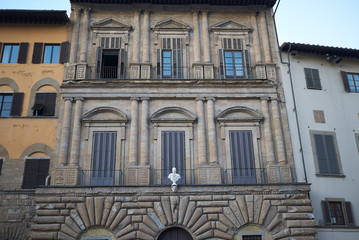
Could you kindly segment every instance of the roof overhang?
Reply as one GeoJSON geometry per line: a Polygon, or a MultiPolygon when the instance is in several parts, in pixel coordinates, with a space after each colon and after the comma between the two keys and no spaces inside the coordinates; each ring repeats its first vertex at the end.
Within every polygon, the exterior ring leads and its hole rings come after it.
{"type": "Polygon", "coordinates": [[[51,24],[64,25],[68,23],[69,19],[67,15],[66,11],[51,10],[0,10],[0,23],[11,24],[51,24]]]}

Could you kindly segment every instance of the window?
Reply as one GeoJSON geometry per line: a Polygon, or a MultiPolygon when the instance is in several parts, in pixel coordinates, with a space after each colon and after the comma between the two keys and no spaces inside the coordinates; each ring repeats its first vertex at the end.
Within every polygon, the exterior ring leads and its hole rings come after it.
{"type": "Polygon", "coordinates": [[[359,73],[349,73],[342,71],[341,72],[341,73],[344,84],[345,91],[350,92],[359,92],[359,73]]]}
{"type": "Polygon", "coordinates": [[[34,47],[32,59],[32,63],[38,64],[39,63],[47,63],[49,64],[64,63],[68,61],[69,51],[69,42],[64,42],[60,44],[46,44],[39,42],[34,43],[34,47]]]}
{"type": "Polygon", "coordinates": [[[1,63],[26,63],[27,56],[29,43],[24,42],[19,44],[4,44],[3,49],[2,46],[3,45],[0,41],[0,55],[2,52],[1,63]]]}
{"type": "Polygon", "coordinates": [[[0,117],[17,116],[21,116],[23,97],[23,93],[0,93],[0,117]]]}
{"type": "Polygon", "coordinates": [[[46,179],[48,175],[49,170],[49,166],[50,160],[48,159],[26,159],[25,164],[24,174],[22,188],[25,189],[31,189],[37,186],[44,185],[45,185],[46,179]]]}
{"type": "Polygon", "coordinates": [[[0,159],[0,174],[1,176],[3,162],[3,159],[0,159]]]}
{"type": "Polygon", "coordinates": [[[35,103],[33,107],[32,108],[33,112],[33,116],[53,116],[55,112],[56,96],[58,94],[54,93],[36,93],[35,99],[35,103]]]}
{"type": "Polygon", "coordinates": [[[222,38],[222,49],[219,49],[219,55],[220,63],[219,70],[220,78],[244,78],[249,77],[249,63],[248,52],[242,49],[242,40],[240,39],[222,38]]]}
{"type": "Polygon", "coordinates": [[[309,89],[315,89],[320,90],[322,89],[319,75],[319,71],[318,69],[304,68],[305,76],[307,87],[309,89]]]}
{"type": "Polygon", "coordinates": [[[160,79],[166,78],[169,79],[179,79],[184,77],[184,72],[185,70],[183,66],[183,42],[181,38],[162,38],[162,49],[157,49],[157,77],[160,79]]]}
{"type": "Polygon", "coordinates": [[[342,199],[335,199],[331,200],[328,200],[322,201],[322,206],[324,218],[326,225],[354,225],[354,221],[352,211],[351,202],[345,201],[342,199]]]}
{"type": "Polygon", "coordinates": [[[242,238],[242,240],[262,240],[262,235],[243,235],[242,238]]]}
{"type": "Polygon", "coordinates": [[[341,175],[341,171],[339,163],[339,155],[336,144],[335,135],[334,133],[326,133],[312,132],[312,140],[313,148],[315,149],[314,154],[316,163],[317,170],[319,174],[327,175],[325,174],[334,175],[341,175]]]}

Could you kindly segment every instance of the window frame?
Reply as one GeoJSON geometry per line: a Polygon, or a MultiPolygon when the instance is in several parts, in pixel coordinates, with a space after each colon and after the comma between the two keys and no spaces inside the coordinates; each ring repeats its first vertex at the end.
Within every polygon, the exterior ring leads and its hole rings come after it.
{"type": "Polygon", "coordinates": [[[349,86],[349,88],[350,92],[359,93],[359,77],[359,73],[357,73],[347,72],[346,75],[347,75],[347,79],[349,86]],[[352,81],[354,86],[355,91],[352,91],[351,86],[350,88],[351,84],[350,83],[352,81]],[[349,75],[353,76],[352,77],[352,80],[351,80],[349,79],[349,75]],[[355,79],[355,75],[356,76],[358,77],[358,80],[355,79]],[[357,81],[358,83],[358,84],[356,83],[357,81]]]}
{"type": "Polygon", "coordinates": [[[158,49],[157,47],[156,68],[156,75],[158,79],[185,79],[188,75],[188,70],[185,59],[186,59],[185,50],[185,38],[177,36],[164,36],[159,39],[160,44],[158,49]],[[170,57],[166,59],[170,59],[170,63],[167,65],[165,70],[164,63],[164,53],[170,53],[170,57]],[[170,72],[170,75],[164,74],[166,72],[170,72]]]}
{"type": "Polygon", "coordinates": [[[224,66],[224,72],[226,79],[241,79],[246,78],[246,70],[244,56],[244,52],[241,50],[231,50],[225,49],[223,50],[224,66]],[[236,67],[236,60],[235,62],[236,57],[234,56],[236,52],[241,54],[241,63],[243,75],[241,75],[237,76],[236,73],[237,72],[236,67]],[[228,53],[230,52],[232,56],[231,55],[232,62],[231,67],[233,67],[233,76],[231,76],[227,75],[227,65],[226,58],[227,60],[226,53],[228,53]]]}
{"type": "Polygon", "coordinates": [[[39,171],[40,163],[41,161],[43,165],[46,160],[47,170],[46,177],[45,177],[43,185],[46,185],[46,179],[50,172],[50,158],[48,157],[29,157],[25,159],[24,166],[23,179],[21,187],[23,189],[33,189],[43,184],[38,182],[38,177],[40,173],[39,171]],[[27,170],[26,165],[31,161],[33,161],[33,164],[35,161],[35,165],[36,171],[30,173],[34,175],[27,175],[30,174],[27,170]],[[25,182],[25,180],[28,178],[32,178],[33,182],[33,184],[25,182]]]}
{"type": "Polygon", "coordinates": [[[243,237],[250,236],[261,236],[262,240],[265,240],[266,239],[266,235],[264,231],[239,231],[237,235],[238,236],[238,240],[243,240],[243,237]]]}
{"type": "Polygon", "coordinates": [[[345,201],[345,199],[343,198],[325,198],[325,200],[321,201],[322,210],[324,221],[326,225],[343,226],[351,226],[355,225],[355,221],[354,221],[352,208],[351,203],[350,201],[345,201]],[[337,210],[334,216],[333,217],[332,212],[331,205],[339,203],[341,208],[340,210],[342,214],[341,219],[342,217],[343,224],[339,224],[337,220],[337,210]],[[334,217],[335,221],[332,221],[334,217]]]}
{"type": "Polygon", "coordinates": [[[306,85],[307,89],[316,90],[322,90],[322,88],[320,76],[319,69],[313,68],[304,68],[304,73],[306,81],[306,85]],[[317,79],[315,73],[315,72],[317,72],[317,79]],[[310,73],[310,77],[309,79],[309,75],[310,73]]]}
{"type": "MultiPolygon", "coordinates": [[[[317,176],[330,177],[345,177],[342,170],[340,155],[338,146],[337,141],[336,134],[335,132],[327,131],[321,131],[311,130],[310,133],[311,142],[313,155],[314,162],[317,176]],[[319,162],[318,158],[316,141],[315,139],[315,135],[328,136],[332,136],[334,149],[336,156],[338,171],[337,173],[331,171],[335,171],[332,169],[330,169],[330,166],[328,152],[325,152],[326,157],[327,156],[326,160],[327,166],[329,170],[330,171],[326,172],[321,171],[319,162]]],[[[325,149],[326,149],[328,145],[324,145],[325,149]]]]}
{"type": "Polygon", "coordinates": [[[56,104],[57,97],[57,92],[37,92],[36,91],[35,96],[34,104],[31,109],[33,110],[32,116],[39,117],[46,117],[55,116],[56,104]],[[39,103],[40,100],[38,100],[40,94],[44,94],[44,96],[43,103],[39,103]],[[42,112],[46,111],[53,112],[50,114],[45,114],[42,112]],[[48,101],[48,98],[53,98],[51,103],[45,101],[48,101]],[[50,110],[47,108],[51,107],[52,109],[50,110]],[[55,97],[52,96],[55,95],[55,97]]]}
{"type": "Polygon", "coordinates": [[[60,62],[61,44],[49,44],[45,43],[43,49],[42,63],[45,64],[56,64],[60,63],[60,62]],[[48,53],[47,48],[51,47],[49,51],[50,51],[50,58],[48,63],[47,58],[46,56],[48,53]],[[56,54],[54,57],[54,50],[56,46],[58,48],[57,53],[57,59],[54,58],[56,58],[56,54]]]}
{"type": "Polygon", "coordinates": [[[0,104],[0,118],[3,117],[8,117],[21,116],[22,110],[23,99],[24,93],[18,92],[0,92],[0,96],[12,96],[11,102],[10,111],[8,116],[4,116],[2,115],[3,105],[3,98],[1,99],[0,104]]]}
{"type": "Polygon", "coordinates": [[[18,43],[4,43],[2,47],[1,58],[1,63],[10,64],[17,63],[18,61],[20,49],[20,44],[18,43]],[[5,63],[4,61],[4,57],[5,49],[7,46],[11,46],[10,51],[8,59],[5,63]],[[15,62],[12,61],[13,49],[14,46],[17,46],[16,58],[15,60],[14,58],[15,62]]]}

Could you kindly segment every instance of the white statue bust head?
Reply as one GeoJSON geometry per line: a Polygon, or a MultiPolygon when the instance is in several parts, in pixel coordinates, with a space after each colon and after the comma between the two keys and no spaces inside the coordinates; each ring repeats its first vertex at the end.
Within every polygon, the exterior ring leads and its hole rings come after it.
{"type": "Polygon", "coordinates": [[[181,177],[177,172],[176,174],[176,169],[174,166],[172,169],[172,174],[171,172],[168,176],[168,180],[169,178],[172,182],[172,185],[177,185],[177,181],[181,179],[181,177]]]}

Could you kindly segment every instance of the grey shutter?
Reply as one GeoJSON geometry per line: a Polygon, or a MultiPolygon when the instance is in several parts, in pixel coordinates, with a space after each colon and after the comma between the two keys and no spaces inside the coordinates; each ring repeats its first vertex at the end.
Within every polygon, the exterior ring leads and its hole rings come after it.
{"type": "Polygon", "coordinates": [[[304,68],[305,76],[308,90],[309,89],[316,89],[320,90],[322,89],[320,81],[319,73],[318,69],[316,69],[304,68]]]}
{"type": "Polygon", "coordinates": [[[45,185],[46,179],[46,178],[48,175],[49,170],[49,166],[50,160],[48,159],[40,159],[36,161],[38,162],[37,166],[37,171],[36,182],[36,186],[45,185]]]}
{"type": "Polygon", "coordinates": [[[119,79],[123,77],[122,74],[123,70],[122,72],[123,66],[122,53],[124,49],[122,49],[120,48],[121,44],[120,38],[115,38],[114,42],[114,46],[119,49],[118,54],[117,72],[117,78],[119,79]]]}
{"type": "Polygon", "coordinates": [[[245,74],[247,77],[248,78],[252,78],[252,71],[250,61],[250,59],[249,55],[248,50],[246,50],[244,51],[245,67],[245,74]]]}
{"type": "Polygon", "coordinates": [[[0,159],[0,175],[1,175],[3,163],[3,159],[0,159]]]}
{"type": "Polygon", "coordinates": [[[218,51],[219,61],[219,78],[221,79],[225,79],[224,68],[224,56],[223,49],[219,49],[218,51]]]}
{"type": "Polygon", "coordinates": [[[31,189],[35,187],[36,185],[36,181],[37,175],[36,177],[37,171],[37,160],[35,159],[26,159],[25,164],[23,180],[22,187],[24,189],[31,189]]]}
{"type": "Polygon", "coordinates": [[[26,63],[28,50],[29,44],[30,43],[25,42],[23,42],[21,43],[20,44],[18,59],[18,63],[20,64],[22,64],[26,63]]]}
{"type": "Polygon", "coordinates": [[[319,70],[317,69],[312,69],[313,80],[314,84],[314,88],[320,90],[322,89],[319,75],[319,70]]]}
{"type": "Polygon", "coordinates": [[[11,111],[10,115],[13,116],[21,116],[23,100],[24,93],[18,92],[17,92],[13,94],[13,99],[11,109],[11,111]]]}
{"type": "Polygon", "coordinates": [[[329,173],[329,171],[326,153],[326,148],[324,136],[319,134],[314,134],[314,138],[316,150],[317,160],[318,161],[319,173],[329,173]]]}
{"type": "Polygon", "coordinates": [[[164,131],[161,133],[162,137],[162,183],[169,183],[168,176],[171,172],[173,167],[176,167],[178,175],[179,173],[182,179],[177,182],[179,184],[185,184],[186,173],[185,158],[185,133],[181,131],[164,131]]]}
{"type": "Polygon", "coordinates": [[[252,135],[251,131],[230,131],[230,141],[232,164],[232,179],[233,183],[241,183],[245,184],[252,183],[256,183],[255,172],[254,157],[253,148],[252,135]]]}
{"type": "Polygon", "coordinates": [[[63,63],[64,63],[68,62],[69,58],[69,54],[70,44],[67,40],[66,42],[62,42],[61,44],[60,57],[60,61],[58,62],[63,63]]]}
{"type": "Polygon", "coordinates": [[[338,174],[340,173],[339,169],[337,156],[336,149],[334,142],[334,136],[332,135],[325,135],[325,142],[327,151],[328,161],[330,172],[332,174],[338,174]]]}
{"type": "Polygon", "coordinates": [[[97,79],[101,78],[102,61],[102,54],[103,48],[101,47],[97,47],[96,56],[96,77],[97,79]]]}
{"type": "Polygon", "coordinates": [[[127,58],[126,54],[126,50],[124,49],[120,49],[119,55],[120,61],[119,59],[120,73],[120,77],[118,77],[123,79],[126,78],[126,61],[127,63],[126,58],[127,58]]]}
{"type": "Polygon", "coordinates": [[[161,62],[162,58],[162,53],[161,49],[157,49],[157,67],[156,65],[157,69],[157,79],[161,79],[161,74],[162,76],[161,71],[162,73],[161,67],[162,63],[161,65],[162,60],[161,62]]]}
{"type": "Polygon", "coordinates": [[[44,44],[40,42],[36,42],[35,44],[34,42],[34,46],[32,59],[32,63],[36,64],[41,63],[42,59],[42,55],[43,47],[44,44]]]}
{"type": "Polygon", "coordinates": [[[57,95],[56,93],[45,93],[44,104],[43,115],[46,116],[53,116],[55,112],[56,99],[57,95]]]}
{"type": "Polygon", "coordinates": [[[93,139],[92,161],[91,178],[91,185],[114,185],[115,175],[114,168],[115,170],[116,148],[116,138],[117,132],[94,132],[93,139]]]}
{"type": "Polygon", "coordinates": [[[345,210],[346,222],[347,225],[352,225],[354,226],[355,224],[352,210],[351,203],[352,202],[346,201],[344,205],[345,210]]]}
{"type": "Polygon", "coordinates": [[[347,92],[351,92],[350,91],[349,81],[347,76],[347,72],[343,71],[340,72],[341,74],[344,86],[344,90],[347,92]]]}
{"type": "Polygon", "coordinates": [[[328,201],[321,201],[322,208],[323,212],[324,221],[326,225],[330,225],[332,224],[331,219],[329,205],[328,201]]]}

